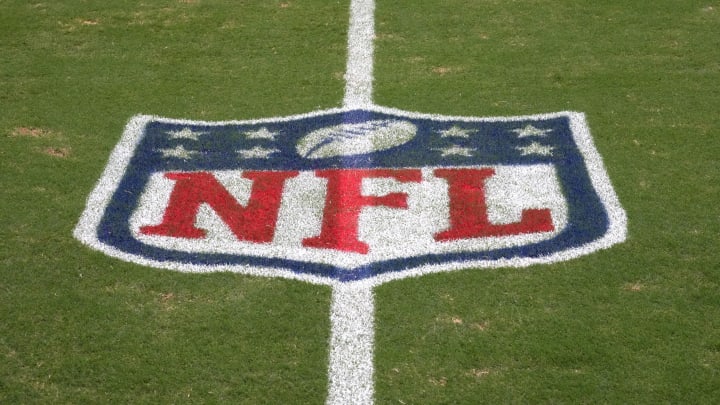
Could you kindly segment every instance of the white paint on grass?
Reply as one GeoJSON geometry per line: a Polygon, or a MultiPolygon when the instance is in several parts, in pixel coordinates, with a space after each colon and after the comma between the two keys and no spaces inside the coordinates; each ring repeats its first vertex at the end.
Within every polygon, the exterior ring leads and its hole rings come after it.
{"type": "Polygon", "coordinates": [[[372,95],[373,89],[373,55],[374,49],[373,42],[375,33],[374,26],[374,13],[375,5],[374,0],[352,0],[350,7],[350,18],[348,36],[348,56],[345,77],[346,82],[344,102],[344,106],[348,108],[359,108],[373,105],[372,95]]]}
{"type": "MultiPolygon", "coordinates": [[[[336,283],[333,288],[330,318],[331,324],[331,334],[329,354],[327,405],[343,405],[347,404],[368,405],[373,404],[374,386],[373,376],[374,368],[373,348],[374,344],[374,307],[373,284],[367,282],[350,284],[336,283]]],[[[346,85],[343,106],[348,109],[373,107],[373,79],[374,27],[374,0],[351,0],[348,39],[348,57],[345,75],[346,85]]]]}
{"type": "Polygon", "coordinates": [[[374,391],[373,383],[374,363],[373,355],[374,335],[374,300],[372,287],[370,283],[339,284],[333,287],[332,304],[330,318],[332,327],[330,342],[329,365],[329,387],[327,401],[327,405],[364,404],[372,404],[374,391]]]}

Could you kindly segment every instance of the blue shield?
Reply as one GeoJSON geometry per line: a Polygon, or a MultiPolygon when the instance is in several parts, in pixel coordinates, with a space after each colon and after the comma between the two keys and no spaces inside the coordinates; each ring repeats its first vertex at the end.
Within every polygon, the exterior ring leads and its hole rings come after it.
{"type": "Polygon", "coordinates": [[[626,219],[593,143],[582,113],[565,112],[532,116],[492,118],[440,116],[406,112],[382,107],[358,109],[336,109],[295,116],[246,121],[203,122],[139,116],[130,121],[89,201],[74,234],[80,241],[113,256],[145,265],[184,271],[235,271],[250,274],[295,278],[326,284],[362,281],[374,283],[432,272],[478,267],[522,266],[568,260],[625,240],[626,219]]]}

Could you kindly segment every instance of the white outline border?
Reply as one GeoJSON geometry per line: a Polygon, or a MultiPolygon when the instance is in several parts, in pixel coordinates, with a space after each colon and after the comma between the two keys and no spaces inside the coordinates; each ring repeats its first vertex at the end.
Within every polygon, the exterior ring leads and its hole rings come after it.
{"type": "Polygon", "coordinates": [[[573,112],[563,112],[511,117],[477,117],[447,116],[404,111],[397,109],[372,105],[361,107],[366,110],[417,119],[431,119],[437,121],[500,122],[522,120],[538,120],[562,117],[568,117],[573,138],[584,160],[591,182],[608,214],[609,230],[600,238],[581,246],[539,257],[489,260],[461,261],[422,266],[395,272],[382,274],[368,279],[347,282],[311,275],[296,273],[288,269],[266,268],[247,265],[201,265],[178,262],[163,262],[124,252],[100,241],[97,236],[97,229],[105,211],[127,168],[137,146],[144,135],[144,127],[151,121],[184,125],[197,125],[212,126],[275,123],[345,112],[357,109],[352,107],[336,108],[289,116],[237,121],[222,121],[214,122],[164,118],[150,115],[139,115],[132,118],[127,124],[120,140],[111,154],[107,166],[87,200],[86,206],[74,231],[74,236],[83,243],[112,257],[146,266],[185,272],[205,273],[226,271],[265,277],[279,277],[330,286],[353,284],[375,286],[394,280],[428,274],[477,268],[525,267],[537,264],[546,264],[564,261],[586,255],[624,241],[627,236],[627,217],[612,186],[600,156],[594,144],[583,113],[573,112]]]}

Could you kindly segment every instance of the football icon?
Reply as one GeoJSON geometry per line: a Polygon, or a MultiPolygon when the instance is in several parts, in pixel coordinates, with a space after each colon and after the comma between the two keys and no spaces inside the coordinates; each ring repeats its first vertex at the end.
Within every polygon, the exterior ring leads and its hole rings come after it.
{"type": "Polygon", "coordinates": [[[406,143],[415,137],[417,130],[416,126],[409,121],[399,120],[373,120],[366,122],[347,124],[325,127],[311,132],[299,140],[296,149],[301,156],[311,159],[317,159],[365,154],[389,149],[406,143]]]}

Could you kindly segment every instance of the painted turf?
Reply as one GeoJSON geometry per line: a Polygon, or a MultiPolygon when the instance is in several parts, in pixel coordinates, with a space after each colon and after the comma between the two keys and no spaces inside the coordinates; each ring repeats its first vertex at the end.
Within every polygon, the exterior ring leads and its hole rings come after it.
{"type": "MultiPolygon", "coordinates": [[[[231,271],[260,276],[282,277],[333,286],[327,404],[373,403],[374,286],[393,280],[430,273],[482,267],[520,267],[573,259],[626,240],[626,216],[611,185],[582,113],[566,112],[519,117],[452,117],[403,111],[373,105],[374,0],[351,1],[345,95],[341,108],[287,117],[227,122],[205,122],[146,116],[135,116],[128,124],[88,202],[74,233],[77,239],[111,256],[148,266],[194,272],[231,271]],[[182,145],[157,147],[159,165],[176,161],[175,172],[170,169],[153,174],[140,173],[148,179],[136,201],[130,201],[134,211],[122,217],[125,202],[116,200],[120,190],[129,184],[128,175],[139,166],[134,160],[156,133],[168,135],[173,141],[197,142],[203,135],[232,128],[263,144],[238,148],[237,156],[262,170],[282,148],[270,145],[279,132],[271,128],[312,126],[308,133],[291,140],[301,158],[284,184],[288,195],[295,189],[303,191],[302,198],[284,197],[285,202],[314,200],[318,206],[332,202],[321,188],[338,173],[323,172],[318,162],[326,161],[363,177],[362,190],[358,189],[359,209],[366,209],[364,219],[355,218],[357,241],[376,236],[366,252],[352,251],[354,245],[317,249],[329,241],[310,236],[319,232],[320,222],[305,226],[307,235],[294,234],[305,228],[291,216],[283,220],[283,213],[303,210],[302,204],[279,206],[277,233],[269,244],[238,242],[218,218],[205,208],[199,208],[186,232],[202,229],[225,229],[205,238],[177,238],[177,219],[162,225],[178,183],[198,180],[199,174],[180,180],[184,174],[197,169],[191,163],[198,152],[182,145]],[[534,188],[549,190],[551,197],[542,197],[530,205],[548,207],[553,229],[522,234],[518,230],[505,236],[437,243],[448,226],[436,211],[448,210],[449,200],[439,198],[453,188],[444,184],[442,177],[446,170],[442,158],[457,162],[477,152],[464,139],[482,130],[505,133],[506,138],[520,143],[510,148],[525,165],[496,162],[489,167],[497,178],[520,189],[534,188]],[[585,174],[585,190],[593,195],[588,199],[563,194],[555,169],[563,162],[551,159],[554,149],[560,149],[569,144],[577,159],[563,173],[579,167],[585,174]],[[357,157],[390,152],[392,160],[419,154],[403,151],[410,142],[426,142],[421,149],[435,151],[436,163],[424,168],[396,167],[373,160],[368,163],[357,157]],[[575,218],[587,201],[595,201],[595,211],[587,210],[587,216],[604,218],[600,227],[583,239],[565,238],[565,245],[552,244],[574,229],[580,229],[575,218]],[[409,213],[417,222],[394,234],[383,231],[383,226],[409,213]],[[542,129],[540,124],[554,125],[555,131],[564,134],[564,144],[541,143],[552,129],[542,129]],[[408,207],[424,206],[426,210],[416,213],[404,208],[402,201],[388,202],[384,198],[392,194],[409,199],[408,207]],[[458,141],[436,149],[428,146],[440,139],[458,141]],[[367,163],[380,165],[382,172],[367,172],[367,163]],[[371,142],[362,136],[371,133],[377,136],[371,142]],[[114,230],[112,218],[124,228],[114,230]],[[125,235],[114,241],[110,235],[125,235]]],[[[251,182],[239,183],[233,180],[241,171],[208,170],[203,184],[230,191],[233,196],[249,195],[251,182]]],[[[486,194],[489,207],[494,199],[520,203],[516,210],[519,216],[528,197],[507,187],[495,188],[488,180],[486,194]]],[[[305,216],[324,221],[322,210],[305,216]]],[[[455,162],[452,171],[469,168],[455,162]]],[[[519,219],[499,219],[510,223],[519,219]]],[[[210,200],[197,200],[197,206],[210,200]]]]}

